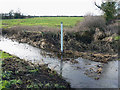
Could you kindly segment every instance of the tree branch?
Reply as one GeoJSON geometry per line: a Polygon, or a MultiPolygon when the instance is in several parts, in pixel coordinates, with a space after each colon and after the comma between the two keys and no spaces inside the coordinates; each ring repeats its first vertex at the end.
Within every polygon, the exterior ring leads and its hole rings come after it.
{"type": "Polygon", "coordinates": [[[101,7],[96,4],[96,2],[94,2],[95,6],[96,6],[100,9],[103,9],[101,7]]]}

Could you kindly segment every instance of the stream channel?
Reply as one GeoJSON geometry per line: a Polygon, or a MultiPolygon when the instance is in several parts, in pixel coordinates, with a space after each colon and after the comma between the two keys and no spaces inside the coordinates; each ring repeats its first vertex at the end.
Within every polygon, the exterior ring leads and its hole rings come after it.
{"type": "Polygon", "coordinates": [[[52,69],[54,68],[54,70],[61,74],[66,81],[70,82],[72,88],[118,88],[118,62],[120,61],[111,61],[106,64],[98,62],[96,62],[80,58],[74,59],[79,62],[77,63],[72,63],[69,61],[63,61],[57,57],[53,54],[32,46],[25,43],[19,43],[16,41],[11,40],[7,38],[1,37],[0,40],[0,50],[4,51],[8,53],[16,56],[20,58],[20,59],[24,59],[28,61],[35,63],[44,64],[42,63],[48,64],[48,67],[52,69]],[[100,75],[98,80],[93,79],[98,76],[96,73],[97,72],[90,72],[91,70],[96,71],[98,69],[97,65],[102,65],[103,67],[103,71],[101,75],[100,75]]]}

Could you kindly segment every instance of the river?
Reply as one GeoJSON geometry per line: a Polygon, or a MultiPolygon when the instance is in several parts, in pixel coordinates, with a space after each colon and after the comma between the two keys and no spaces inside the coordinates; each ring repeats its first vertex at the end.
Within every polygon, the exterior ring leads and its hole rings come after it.
{"type": "Polygon", "coordinates": [[[0,42],[0,50],[4,51],[8,53],[16,56],[22,59],[24,59],[28,61],[30,61],[34,63],[45,64],[43,63],[48,64],[48,67],[55,70],[60,74],[61,74],[66,81],[70,82],[72,88],[118,88],[118,62],[120,61],[111,61],[107,63],[109,64],[105,64],[98,62],[96,62],[80,58],[74,59],[79,62],[77,63],[72,63],[69,61],[63,61],[58,58],[51,53],[47,52],[44,51],[38,48],[32,46],[25,43],[18,43],[17,41],[9,40],[11,39],[1,37],[0,42]],[[102,65],[103,67],[103,71],[101,75],[100,75],[98,80],[95,80],[94,78],[97,74],[94,72],[87,75],[86,73],[91,69],[89,68],[93,68],[93,70],[97,70],[98,69],[97,65],[102,65]]]}

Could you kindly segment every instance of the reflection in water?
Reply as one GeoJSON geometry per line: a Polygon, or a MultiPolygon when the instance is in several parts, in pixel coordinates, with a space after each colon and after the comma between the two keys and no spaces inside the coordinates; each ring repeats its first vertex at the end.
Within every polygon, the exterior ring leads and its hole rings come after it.
{"type": "Polygon", "coordinates": [[[62,73],[63,65],[63,55],[61,55],[60,66],[60,74],[62,77],[62,73]]]}
{"type": "Polygon", "coordinates": [[[34,47],[27,44],[19,43],[15,41],[13,41],[9,39],[2,38],[0,42],[0,50],[2,50],[9,53],[10,54],[14,55],[22,59],[24,59],[35,63],[41,63],[41,61],[42,59],[45,64],[48,64],[48,67],[51,68],[56,66],[58,66],[54,69],[63,76],[67,81],[71,83],[71,87],[74,88],[107,88],[117,88],[118,86],[118,62],[114,61],[109,62],[109,63],[104,65],[104,71],[101,76],[99,80],[95,80],[92,78],[91,78],[84,74],[84,72],[88,69],[92,68],[94,71],[94,67],[96,70],[97,65],[100,65],[101,63],[88,60],[82,59],[83,58],[74,59],[78,61],[79,62],[75,64],[71,64],[71,62],[63,60],[63,56],[61,56],[61,61],[59,58],[55,57],[49,57],[48,54],[53,54],[45,52],[44,54],[46,54],[46,57],[43,57],[43,55],[39,54],[43,51],[39,49],[34,47]]]}

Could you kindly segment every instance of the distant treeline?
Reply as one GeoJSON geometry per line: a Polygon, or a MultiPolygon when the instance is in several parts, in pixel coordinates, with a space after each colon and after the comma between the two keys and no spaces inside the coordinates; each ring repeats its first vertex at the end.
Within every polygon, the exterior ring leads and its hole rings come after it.
{"type": "Polygon", "coordinates": [[[1,13],[0,15],[2,19],[19,19],[28,18],[37,17],[39,16],[35,16],[25,15],[23,14],[19,11],[14,12],[12,9],[9,13],[1,13]]]}
{"type": "Polygon", "coordinates": [[[22,19],[27,18],[40,17],[84,17],[82,16],[34,16],[28,15],[24,15],[20,13],[14,13],[12,14],[8,13],[4,13],[0,14],[2,17],[2,19],[22,19]]]}
{"type": "Polygon", "coordinates": [[[84,17],[82,16],[63,16],[65,15],[59,16],[60,15],[54,16],[39,16],[25,15],[23,14],[19,11],[14,12],[12,9],[9,13],[1,13],[0,15],[2,19],[22,19],[27,18],[40,17],[84,17]]]}
{"type": "Polygon", "coordinates": [[[25,15],[17,13],[15,13],[11,15],[8,13],[4,13],[0,14],[0,15],[2,19],[22,19],[27,18],[40,17],[38,16],[25,15]]]}
{"type": "Polygon", "coordinates": [[[67,16],[61,15],[63,16],[58,15],[56,16],[36,16],[39,17],[84,17],[82,16],[67,16]]]}

